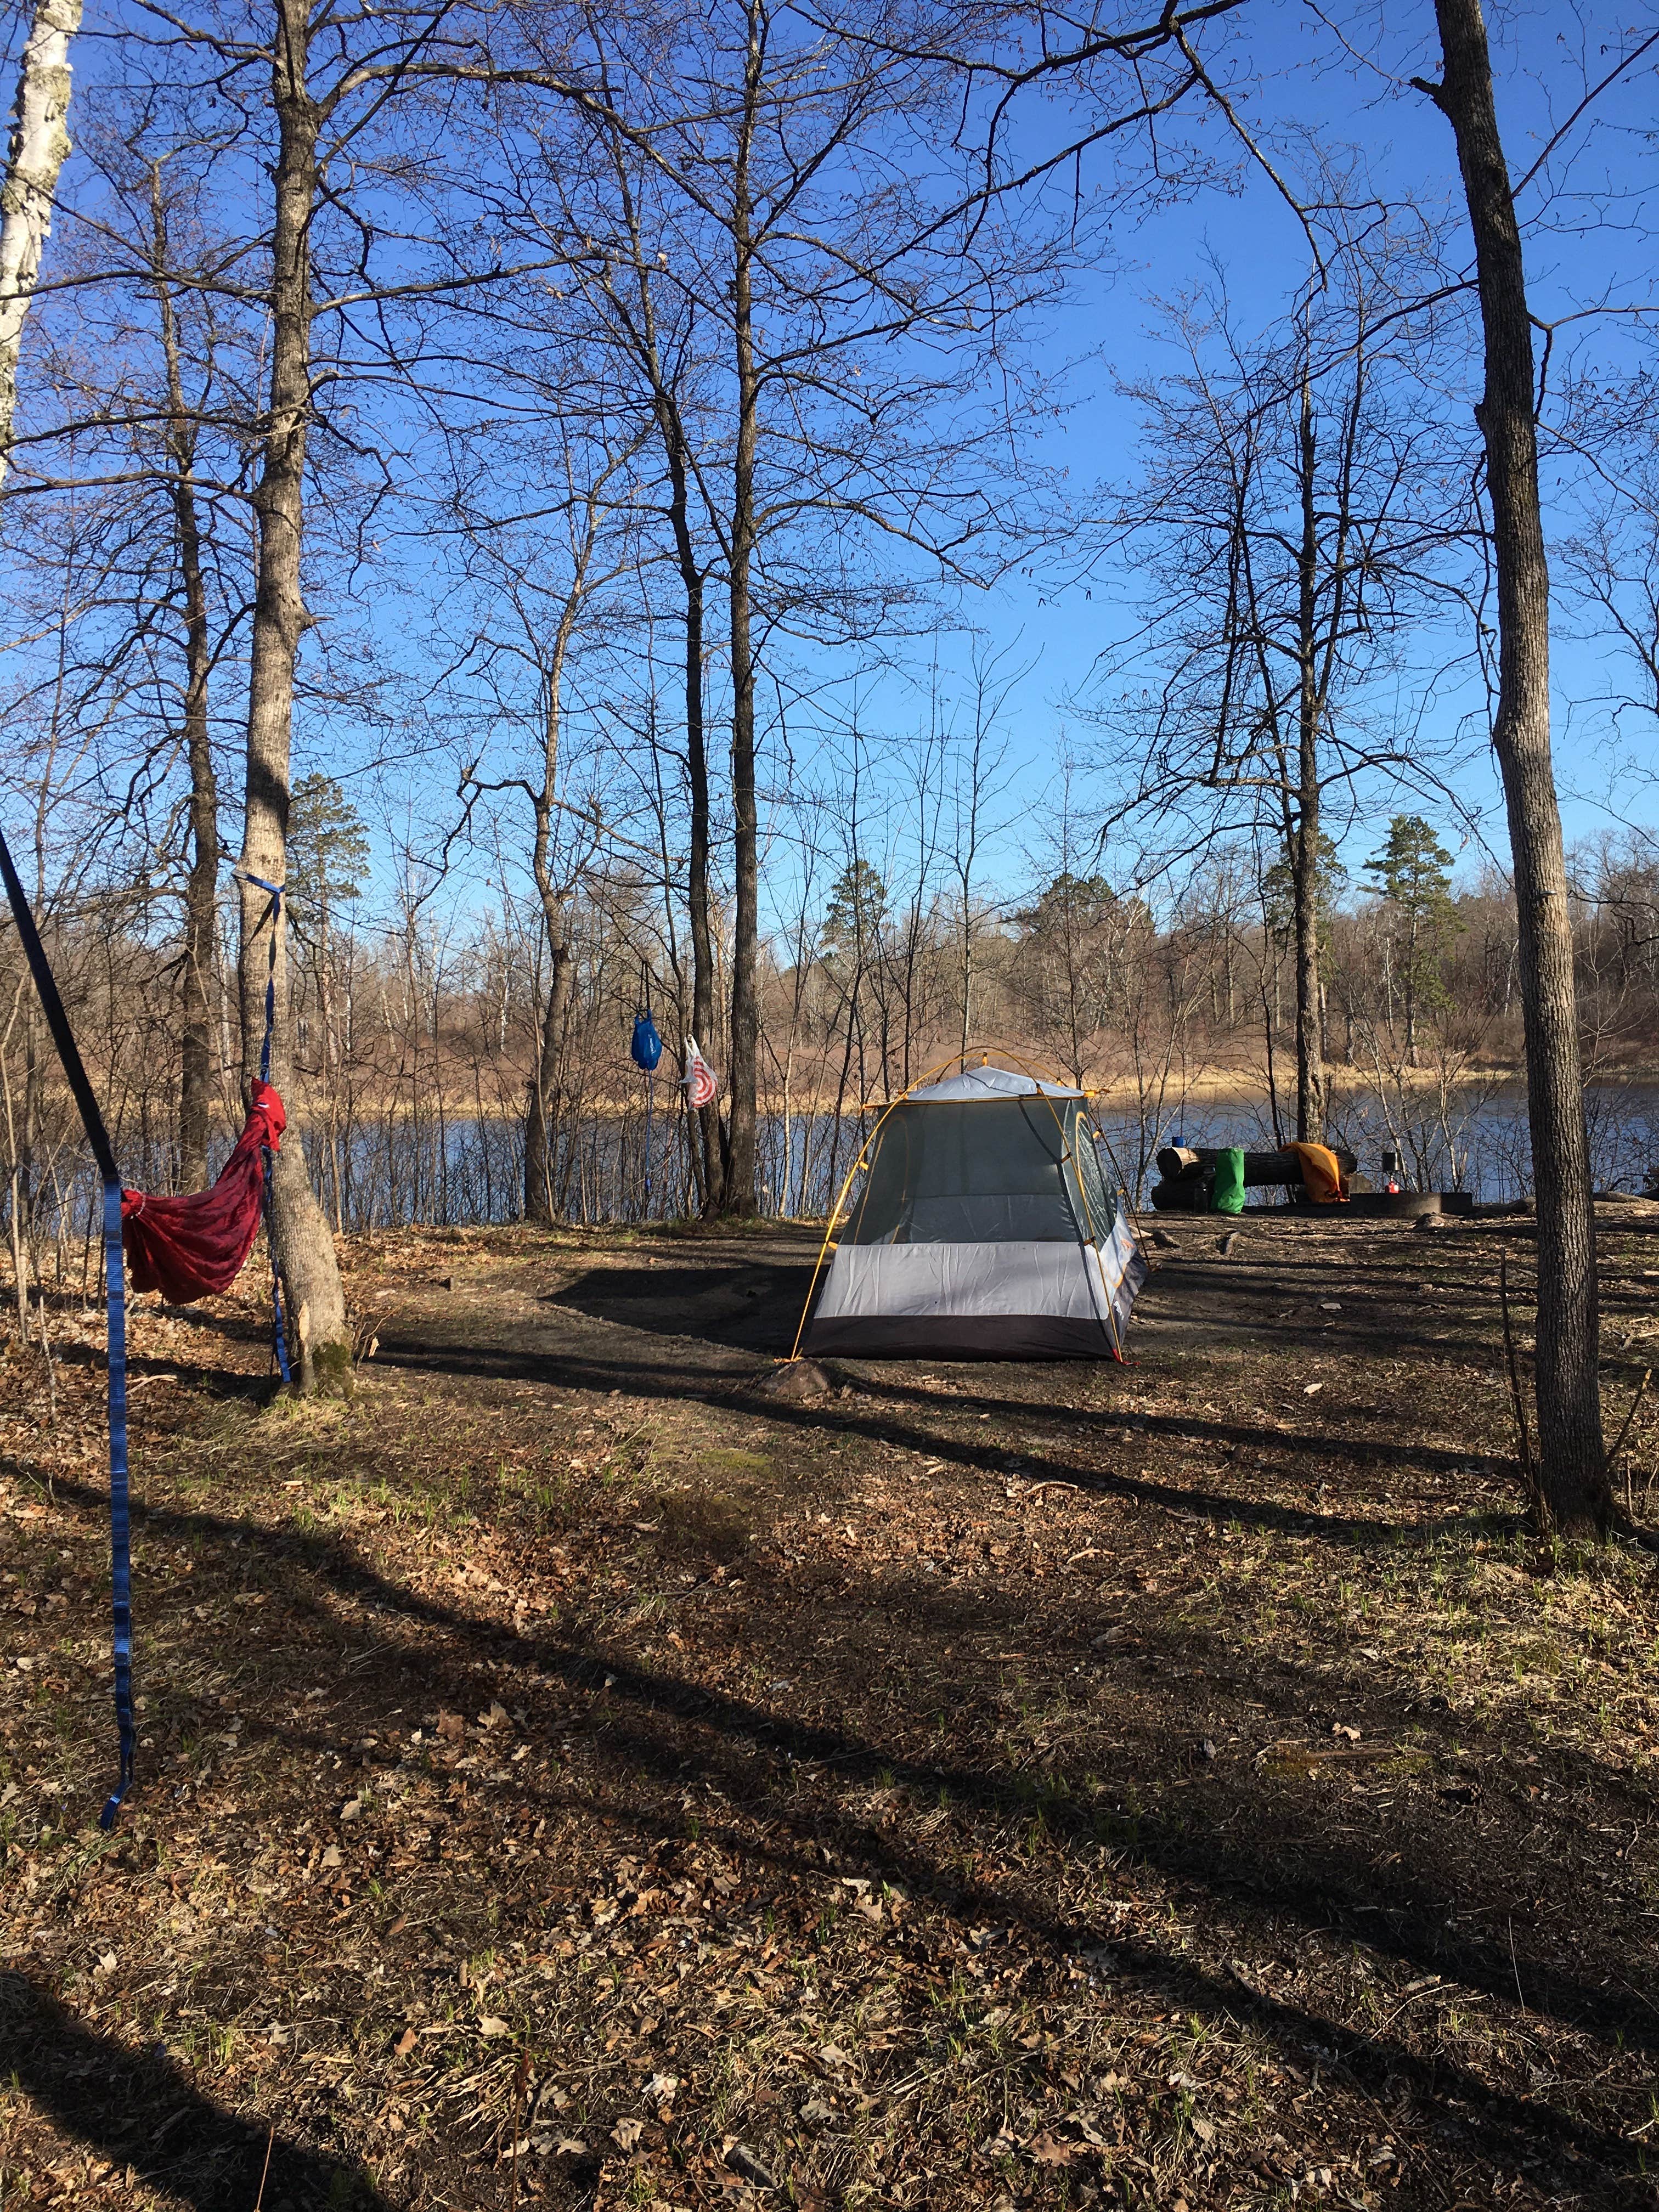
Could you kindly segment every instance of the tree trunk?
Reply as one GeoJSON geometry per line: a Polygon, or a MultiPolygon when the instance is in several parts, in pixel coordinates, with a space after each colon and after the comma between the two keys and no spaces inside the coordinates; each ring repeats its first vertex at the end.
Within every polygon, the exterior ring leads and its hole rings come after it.
{"type": "Polygon", "coordinates": [[[1552,766],[1549,709],[1549,580],[1538,482],[1534,359],[1521,240],[1497,121],[1486,33],[1479,0],[1436,0],[1444,69],[1439,86],[1424,86],[1453,126],[1474,241],[1485,343],[1486,386],[1478,416],[1485,442],[1498,586],[1500,689],[1492,738],[1503,778],[1511,840],[1537,1221],[1538,1288],[1535,1375],[1541,1495],[1554,1525],[1569,1534],[1604,1531],[1612,1510],[1599,1389],[1599,1318],[1594,1212],[1577,1037],[1571,921],[1559,811],[1552,766]]]}
{"type": "Polygon", "coordinates": [[[1297,821],[1291,856],[1295,945],[1297,1076],[1297,1133],[1301,1141],[1322,1142],[1326,1098],[1322,1008],[1320,979],[1318,890],[1321,796],[1318,771],[1319,700],[1316,655],[1318,522],[1315,483],[1316,437],[1310,386],[1304,378],[1301,395],[1300,450],[1303,537],[1298,562],[1298,738],[1297,821]]]}
{"type": "Polygon", "coordinates": [[[1406,1065],[1414,1070],[1419,1064],[1416,1023],[1416,994],[1419,969],[1419,921],[1414,912],[1410,918],[1407,947],[1407,957],[1402,983],[1405,1029],[1406,1065]]]}
{"type": "MultiPolygon", "coordinates": [[[[705,1050],[716,1038],[715,968],[709,886],[710,807],[703,681],[706,573],[699,562],[689,515],[693,456],[676,389],[665,366],[659,342],[653,289],[626,156],[617,142],[617,179],[635,250],[638,313],[625,316],[625,326],[651,384],[653,413],[663,447],[670,487],[669,519],[685,602],[684,689],[686,759],[690,801],[687,913],[692,945],[691,1029],[705,1050]]],[[[720,1105],[714,1103],[688,1113],[694,1182],[703,1214],[714,1216],[722,1210],[726,1184],[726,1151],[720,1105]]]]}
{"type": "Polygon", "coordinates": [[[71,146],[66,123],[70,89],[70,40],[81,26],[81,0],[36,0],[19,75],[0,209],[0,483],[3,482],[12,442],[16,394],[16,374],[22,331],[51,222],[57,182],[71,146]]]}
{"type": "Polygon", "coordinates": [[[211,652],[194,477],[195,435],[184,397],[177,319],[167,270],[168,229],[159,165],[152,167],[153,262],[167,387],[169,481],[185,616],[185,738],[191,785],[190,813],[191,860],[186,885],[184,944],[180,988],[181,1067],[179,1115],[180,1187],[186,1191],[204,1190],[210,1179],[209,1152],[215,1091],[214,1000],[216,975],[216,887],[220,855],[216,781],[211,751],[208,693],[211,652]]]}
{"type": "MultiPolygon", "coordinates": [[[[309,21],[304,0],[277,0],[272,97],[279,127],[272,236],[270,388],[259,480],[254,496],[259,545],[252,639],[242,872],[278,884],[285,882],[293,699],[298,645],[309,620],[301,592],[301,559],[307,419],[310,403],[311,299],[308,233],[319,185],[316,146],[321,116],[306,82],[309,21]]],[[[286,1288],[291,1324],[299,1333],[302,1383],[343,1389],[351,1379],[350,1340],[334,1243],[309,1181],[292,1079],[285,928],[267,894],[243,880],[238,976],[244,1076],[250,1085],[258,1071],[268,975],[276,987],[270,1077],[284,1098],[289,1123],[272,1177],[272,1225],[276,1261],[286,1288]]]]}
{"type": "Polygon", "coordinates": [[[325,872],[325,886],[318,915],[317,968],[321,1034],[321,1076],[325,1107],[330,1193],[336,1237],[344,1234],[339,1131],[340,1121],[334,1044],[335,1000],[331,927],[325,872]]]}
{"type": "Polygon", "coordinates": [[[181,1188],[204,1190],[210,1182],[210,1144],[216,1071],[214,1047],[215,995],[217,979],[216,889],[220,858],[216,782],[210,747],[207,689],[210,657],[207,617],[194,511],[193,488],[185,482],[176,488],[175,502],[179,511],[179,554],[185,588],[187,629],[187,686],[185,706],[185,729],[191,784],[191,860],[186,884],[185,939],[181,979],[181,1077],[179,1123],[181,1188]]]}
{"type": "MultiPolygon", "coordinates": [[[[692,948],[692,1028],[700,1042],[714,1039],[715,1025],[714,965],[709,898],[710,811],[703,689],[704,576],[696,559],[689,522],[687,454],[678,417],[659,392],[658,409],[670,471],[670,514],[685,599],[685,732],[690,800],[688,912],[692,948]]],[[[704,1213],[714,1216],[722,1211],[726,1182],[720,1112],[713,1102],[693,1113],[704,1213]]]]}
{"type": "Polygon", "coordinates": [[[556,1196],[557,1136],[560,1121],[557,1072],[569,997],[572,967],[570,947],[561,940],[550,945],[550,976],[545,997],[537,1066],[532,1081],[526,1125],[525,1219],[547,1225],[555,1219],[557,1210],[556,1196]]]}
{"type": "Polygon", "coordinates": [[[746,107],[736,171],[732,224],[734,251],[733,314],[738,402],[738,432],[734,456],[729,594],[732,700],[732,773],[734,848],[734,920],[728,1063],[728,1155],[721,1212],[745,1216],[756,1211],[757,1109],[758,826],[756,785],[755,672],[751,639],[750,579],[755,543],[755,469],[758,422],[758,388],[754,355],[749,147],[762,64],[758,30],[752,19],[745,79],[746,107]]]}
{"type": "Polygon", "coordinates": [[[560,1102],[558,1084],[574,959],[568,915],[576,884],[556,880],[554,816],[558,802],[563,669],[582,606],[592,538],[589,530],[543,667],[543,755],[540,790],[532,793],[535,822],[532,867],[541,905],[550,973],[526,1121],[525,1211],[526,1219],[550,1224],[561,1209],[561,1188],[556,1188],[560,1102]]]}

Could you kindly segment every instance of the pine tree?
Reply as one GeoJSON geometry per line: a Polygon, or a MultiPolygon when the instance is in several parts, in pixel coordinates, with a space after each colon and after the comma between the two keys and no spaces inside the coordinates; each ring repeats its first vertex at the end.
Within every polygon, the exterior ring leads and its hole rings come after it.
{"type": "Polygon", "coordinates": [[[364,820],[337,780],[323,774],[311,774],[295,781],[291,799],[288,830],[289,887],[301,910],[296,916],[296,927],[319,924],[325,933],[328,918],[337,905],[361,896],[370,860],[370,848],[364,820]]]}
{"type": "Polygon", "coordinates": [[[1432,826],[1420,816],[1401,815],[1392,817],[1387,845],[1364,865],[1403,936],[1402,956],[1396,963],[1404,1013],[1407,1064],[1418,1066],[1417,1021],[1419,1012],[1443,1006],[1449,998],[1442,964],[1450,939],[1461,927],[1450,890],[1451,854],[1442,846],[1432,826]]]}
{"type": "Polygon", "coordinates": [[[860,970],[867,966],[878,951],[882,926],[888,914],[888,891],[881,875],[869,861],[859,857],[848,866],[833,887],[820,933],[820,952],[826,960],[848,964],[860,970]]]}

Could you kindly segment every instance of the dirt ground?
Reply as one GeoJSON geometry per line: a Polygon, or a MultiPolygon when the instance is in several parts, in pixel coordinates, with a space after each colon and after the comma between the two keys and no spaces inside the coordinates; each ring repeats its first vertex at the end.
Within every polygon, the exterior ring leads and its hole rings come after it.
{"type": "MultiPolygon", "coordinates": [[[[1501,1255],[1522,1315],[1531,1296],[1531,1224],[1516,1218],[1443,1228],[1246,1218],[1227,1257],[1215,1221],[1176,1218],[1131,1330],[1129,1364],[842,1364],[830,1395],[791,1402],[756,1388],[789,1346],[816,1245],[811,1234],[452,1232],[361,1241],[349,1253],[353,1304],[375,1347],[346,1404],[270,1402],[260,1296],[135,1316],[136,1606],[143,1738],[139,1790],[108,1838],[94,1817],[112,1778],[98,1316],[56,1315],[54,1368],[13,1344],[0,1373],[0,2203],[289,2212],[319,2208],[1114,2206],[1659,2207],[1658,1585],[1655,1552],[1628,1535],[1591,1554],[1539,1543],[1522,1525],[1495,1304],[1501,1255]]],[[[1608,1407],[1617,1426],[1658,1334],[1659,1206],[1604,1209],[1608,1407]]],[[[1638,1521],[1659,1430],[1644,1404],[1627,1459],[1638,1521]]]]}

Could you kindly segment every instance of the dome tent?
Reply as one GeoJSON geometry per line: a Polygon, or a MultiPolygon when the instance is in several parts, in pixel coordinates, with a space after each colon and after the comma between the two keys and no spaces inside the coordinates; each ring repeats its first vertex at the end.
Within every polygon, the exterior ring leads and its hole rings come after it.
{"type": "Polygon", "coordinates": [[[848,1206],[837,1207],[815,1278],[797,1350],[810,1355],[1024,1358],[1068,1356],[1121,1358],[1124,1328],[1147,1270],[1131,1224],[1109,1182],[1082,1091],[986,1064],[908,1091],[884,1114],[860,1155],[862,1182],[848,1206]]]}

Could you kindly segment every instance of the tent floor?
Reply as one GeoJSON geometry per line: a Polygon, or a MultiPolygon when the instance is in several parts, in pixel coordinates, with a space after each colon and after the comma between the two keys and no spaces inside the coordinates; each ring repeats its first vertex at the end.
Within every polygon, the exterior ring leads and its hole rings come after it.
{"type": "Polygon", "coordinates": [[[1041,1315],[999,1315],[880,1319],[812,1319],[803,1342],[803,1352],[814,1357],[999,1360],[1114,1358],[1115,1353],[1109,1332],[1096,1320],[1041,1315]]]}

